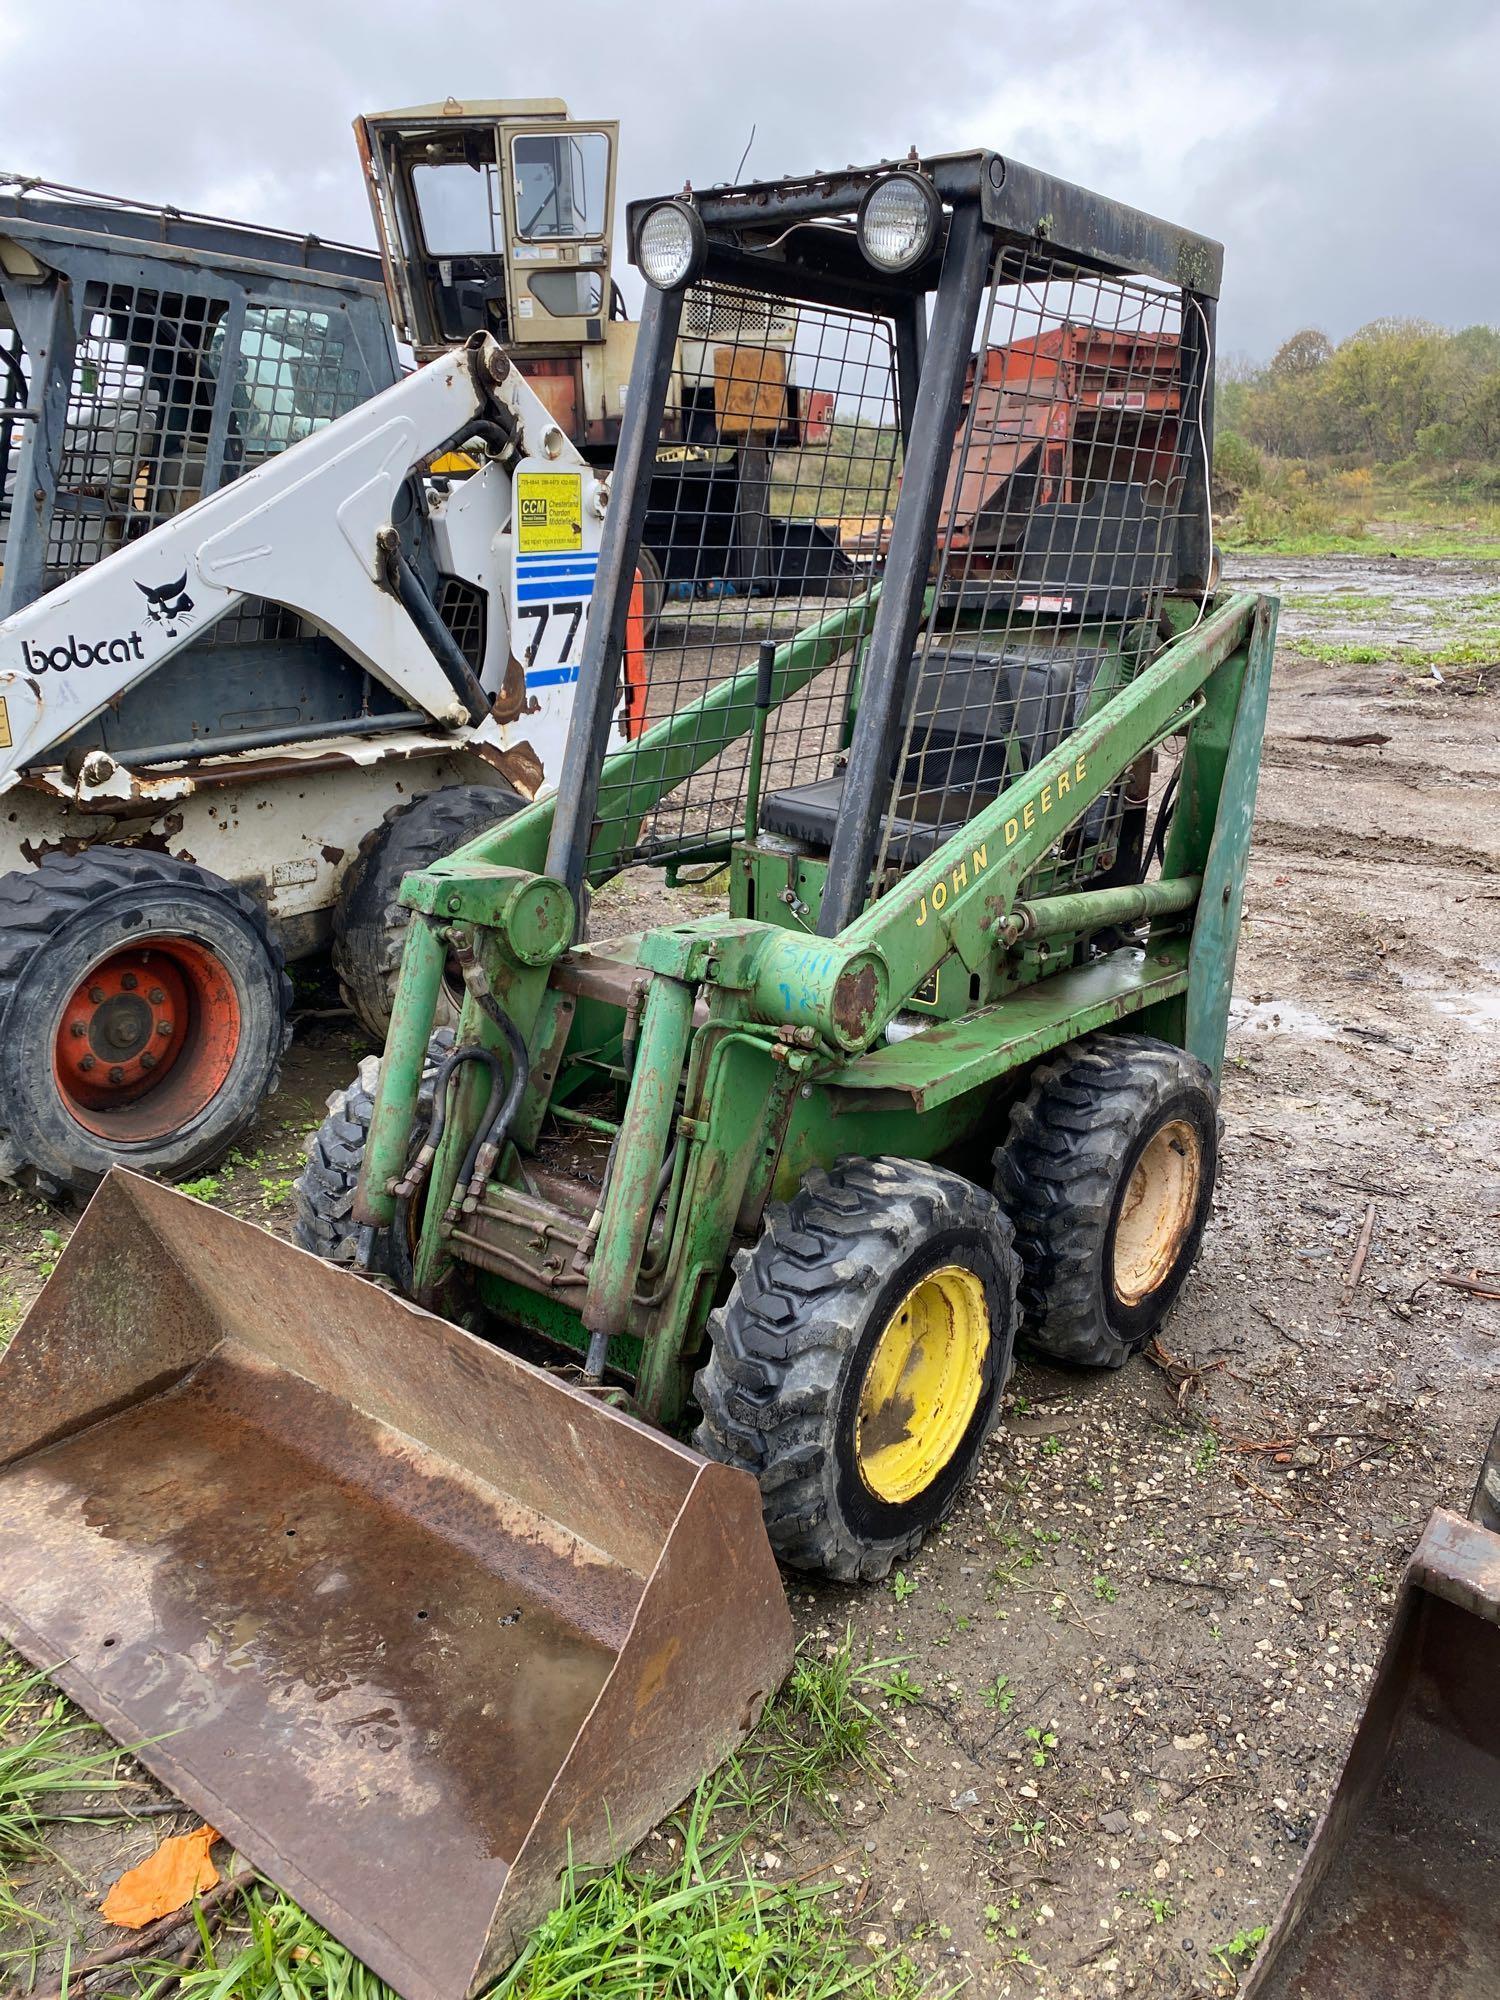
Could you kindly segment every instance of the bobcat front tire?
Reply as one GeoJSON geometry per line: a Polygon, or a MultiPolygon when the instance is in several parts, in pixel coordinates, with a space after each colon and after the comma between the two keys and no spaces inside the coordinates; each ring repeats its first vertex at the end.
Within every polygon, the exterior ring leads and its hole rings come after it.
{"type": "MultiPolygon", "coordinates": [[[[377,1043],[385,1042],[410,911],[398,901],[403,876],[432,865],[504,820],[527,803],[520,794],[501,784],[449,786],[392,807],[364,838],[342,884],[333,917],[333,962],[346,1003],[377,1043]]],[[[437,1019],[442,1026],[456,1023],[460,995],[455,981],[440,999],[437,1019]]]]}
{"type": "Polygon", "coordinates": [[[995,1156],[996,1193],[1014,1222],[1021,1265],[1022,1340],[1052,1358],[1097,1367],[1118,1367],[1152,1337],[1175,1301],[1196,1259],[1212,1204],[1218,1153],[1217,1096],[1209,1069],[1182,1049],[1143,1035],[1097,1034],[1066,1047],[1034,1070],[1028,1091],[1013,1109],[1008,1140],[995,1156]]]}
{"type": "Polygon", "coordinates": [[[1009,1224],[992,1196],[954,1174],[919,1161],[851,1159],[812,1173],[790,1203],[770,1205],[758,1244],[737,1257],[731,1294],[708,1323],[712,1349],[695,1387],[703,1418],[693,1441],[705,1455],[750,1470],[759,1481],[768,1536],[781,1562],[843,1580],[878,1579],[919,1546],[952,1508],[994,1423],[1011,1364],[1018,1273],[1009,1224]]]}
{"type": "MultiPolygon", "coordinates": [[[[365,1056],[350,1084],[328,1097],[326,1118],[306,1142],[306,1164],[293,1185],[294,1239],[302,1247],[332,1264],[357,1264],[361,1229],[351,1215],[378,1091],[381,1057],[365,1056]]],[[[423,1070],[410,1151],[415,1152],[430,1120],[437,1067],[453,1047],[454,1030],[444,1027],[433,1034],[423,1070]]],[[[372,1274],[398,1280],[410,1276],[410,1246],[397,1246],[386,1229],[375,1231],[364,1266],[372,1274]]]]}
{"type": "Polygon", "coordinates": [[[33,870],[0,876],[0,1172],[43,1192],[86,1195],[113,1165],[180,1179],[211,1165],[244,1133],[276,1081],[287,1040],[291,985],[261,907],[244,891],[192,863],[127,848],[97,847],[74,854],[50,854],[33,870]]]}

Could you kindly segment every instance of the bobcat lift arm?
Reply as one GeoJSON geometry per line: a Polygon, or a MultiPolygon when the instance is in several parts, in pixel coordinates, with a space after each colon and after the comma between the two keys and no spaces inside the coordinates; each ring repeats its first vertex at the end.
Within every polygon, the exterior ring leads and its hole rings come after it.
{"type": "MultiPolygon", "coordinates": [[[[529,461],[541,472],[577,470],[583,482],[583,540],[596,543],[606,492],[495,340],[481,333],[0,624],[0,792],[8,789],[109,704],[251,594],[281,604],[308,620],[422,715],[449,729],[487,724],[489,701],[435,609],[402,541],[403,491],[414,472],[449,446],[478,439],[482,462],[456,495],[446,530],[509,593],[509,569],[494,546],[511,521],[513,476],[529,461]]],[[[129,781],[104,752],[94,752],[77,775],[79,799],[105,795],[129,781]]]]}

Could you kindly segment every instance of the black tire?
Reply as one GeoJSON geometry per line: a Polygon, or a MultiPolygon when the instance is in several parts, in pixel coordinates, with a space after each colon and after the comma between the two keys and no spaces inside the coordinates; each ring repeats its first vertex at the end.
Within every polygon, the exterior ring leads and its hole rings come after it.
{"type": "Polygon", "coordinates": [[[6,1054],[0,1069],[0,1175],[51,1194],[87,1195],[113,1164],[180,1180],[213,1164],[243,1134],[278,1081],[280,1060],[290,1036],[291,984],[261,906],[241,889],[194,864],[135,849],[100,846],[74,854],[48,854],[34,870],[0,876],[0,1026],[6,1054]]]}
{"type": "MultiPolygon", "coordinates": [[[[378,1089],[381,1057],[364,1057],[350,1083],[327,1099],[327,1116],[306,1143],[307,1163],[293,1185],[295,1239],[299,1246],[334,1264],[355,1264],[361,1227],[353,1220],[352,1207],[362,1166],[378,1089]]],[[[431,1113],[436,1067],[453,1047],[454,1031],[446,1027],[433,1034],[421,1081],[411,1151],[419,1146],[431,1113]]],[[[398,1279],[406,1272],[409,1260],[400,1256],[387,1231],[376,1231],[366,1267],[372,1274],[398,1279]]]]}
{"type": "Polygon", "coordinates": [[[1145,1035],[1097,1034],[1066,1047],[1034,1070],[1028,1091],[1012,1111],[1009,1138],[995,1156],[996,1193],[1013,1220],[1021,1263],[1022,1340],[1053,1358],[1090,1366],[1118,1367],[1150,1339],[1174,1303],[1196,1259],[1212,1203],[1218,1153],[1217,1097],[1210,1070],[1183,1050],[1145,1035]]]}
{"type": "MultiPolygon", "coordinates": [[[[992,1196],[957,1175],[925,1163],[884,1158],[847,1160],[811,1174],[789,1204],[771,1204],[755,1250],[739,1253],[728,1301],[710,1319],[711,1354],[696,1380],[703,1418],[693,1440],[706,1455],[751,1471],[759,1480],[768,1535],[781,1562],[843,1580],[878,1579],[919,1546],[953,1506],[997,1417],[1014,1345],[1018,1272],[1009,1223],[992,1196]],[[900,1498],[878,1490],[862,1450],[861,1401],[883,1333],[897,1325],[919,1282],[955,1270],[971,1276],[982,1290],[988,1328],[973,1404],[966,1417],[968,1387],[953,1400],[957,1438],[918,1490],[900,1498]]],[[[867,1425],[901,1408],[893,1399],[867,1425]]],[[[909,1438],[909,1407],[895,1444],[909,1438]]]]}
{"type": "MultiPolygon", "coordinates": [[[[342,885],[333,916],[333,962],[345,1000],[370,1035],[381,1044],[387,1032],[410,912],[397,898],[404,875],[428,867],[506,819],[527,802],[507,786],[467,785],[444,788],[391,808],[363,840],[342,885]]],[[[437,1024],[450,1026],[457,1020],[457,989],[440,999],[437,1024]]]]}

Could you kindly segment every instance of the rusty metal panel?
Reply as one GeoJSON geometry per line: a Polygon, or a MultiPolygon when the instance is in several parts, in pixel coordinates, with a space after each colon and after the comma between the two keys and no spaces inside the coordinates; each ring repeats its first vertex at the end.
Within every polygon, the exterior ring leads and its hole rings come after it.
{"type": "Polygon", "coordinates": [[[1487,2000],[1500,1990],[1500,1536],[1440,1508],[1430,1519],[1403,1581],[1391,1633],[1342,1775],[1265,1949],[1243,1991],[1248,2000],[1487,2000]]]}
{"type": "Polygon", "coordinates": [[[791,1659],[790,1623],[752,1482],[358,1278],[174,1192],[116,1171],[105,1181],[0,1368],[0,1630],[154,1771],[409,2000],[462,2000],[504,1963],[550,1901],[566,1857],[601,1861],[634,1841],[745,1734],[791,1659]]]}

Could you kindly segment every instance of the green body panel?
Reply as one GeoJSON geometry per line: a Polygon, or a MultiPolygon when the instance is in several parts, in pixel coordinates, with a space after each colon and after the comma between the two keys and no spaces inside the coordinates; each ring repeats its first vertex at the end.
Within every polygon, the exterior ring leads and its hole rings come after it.
{"type": "MultiPolygon", "coordinates": [[[[732,847],[730,910],[596,947],[567,948],[572,905],[539,875],[553,808],[535,804],[403,888],[403,899],[428,915],[411,925],[362,1198],[372,1220],[389,1216],[388,1184],[404,1171],[421,1070],[449,941],[470,939],[459,1041],[503,1046],[481,998],[498,1000],[528,1042],[532,1077],[496,1182],[453,1239],[456,1180],[483,1106],[487,1080],[473,1064],[459,1074],[447,1129],[420,1197],[417,1291],[455,1311],[464,1299],[580,1352],[592,1333],[633,1380],[640,1413],[667,1422],[681,1411],[712,1306],[725,1295],[735,1245],[754,1240],[767,1199],[787,1199],[812,1167],[876,1152],[926,1159],[994,1143],[997,1121],[1036,1061],[1069,1039],[1126,1020],[1184,1043],[1216,1066],[1222,1052],[1275,620],[1273,604],[1242,594],[1210,607],[1171,605],[1178,635],[1147,665],[1138,664],[1139,628],[1124,635],[1082,720],[929,859],[902,872],[837,938],[813,935],[825,863],[752,839],[732,847]],[[1180,795],[1158,882],[1074,890],[1058,838],[1146,752],[1176,733],[1186,737],[1180,795]],[[515,1275],[543,1200],[525,1176],[553,1109],[573,1108],[572,1127],[616,1135],[607,1188],[592,1225],[560,1210],[536,1242],[581,1244],[572,1277],[556,1260],[530,1284],[515,1275]],[[1109,947],[1109,925],[1152,922],[1146,950],[1109,947]]],[[[754,663],[605,763],[590,877],[605,878],[632,843],[641,815],[756,720],[754,663]]],[[[875,590],[777,649],[772,700],[783,700],[860,640],[875,590]]]]}
{"type": "Polygon", "coordinates": [[[1257,612],[1203,866],[1203,889],[1192,939],[1183,1044],[1218,1076],[1222,1067],[1260,767],[1260,757],[1273,663],[1277,614],[1276,600],[1261,599],[1257,612]]]}
{"type": "Polygon", "coordinates": [[[1110,1024],[1150,1004],[1185,990],[1188,983],[1188,946],[1181,940],[1156,946],[1147,954],[1125,949],[1032,985],[996,1006],[875,1049],[841,1067],[837,1073],[837,1094],[872,1093],[906,1098],[914,1110],[925,1113],[981,1090],[1072,1038],[1110,1024]]]}

